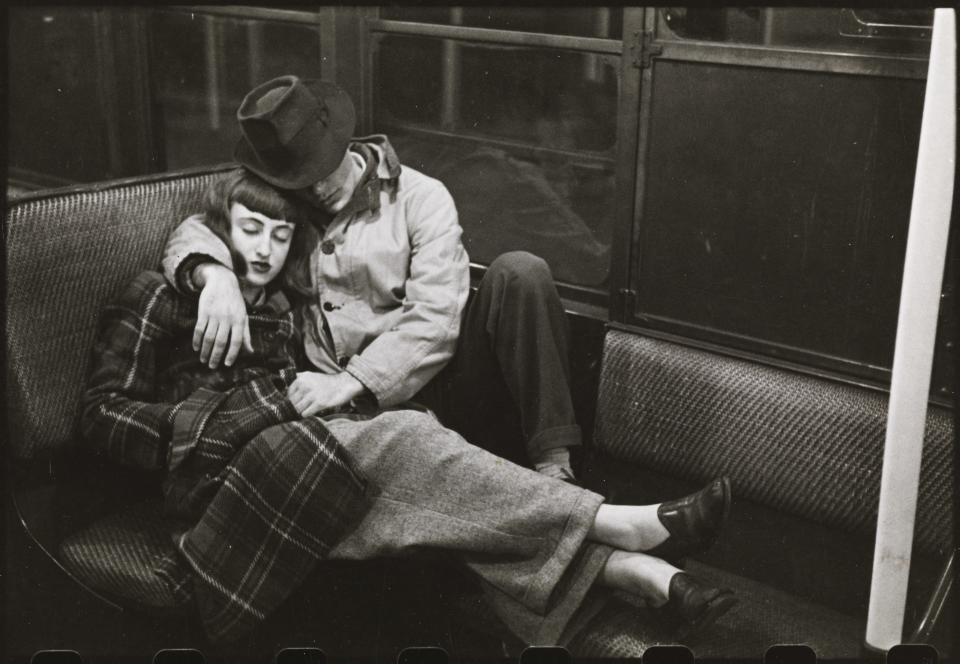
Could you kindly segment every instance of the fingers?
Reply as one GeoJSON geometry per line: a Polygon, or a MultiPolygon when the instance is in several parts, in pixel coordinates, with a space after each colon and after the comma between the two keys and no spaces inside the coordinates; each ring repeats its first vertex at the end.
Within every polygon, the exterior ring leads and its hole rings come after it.
{"type": "Polygon", "coordinates": [[[287,398],[296,406],[297,402],[303,398],[303,392],[296,378],[287,388],[287,398]]]}
{"type": "MultiPolygon", "coordinates": [[[[204,338],[204,333],[208,323],[208,318],[204,316],[198,318],[194,331],[192,341],[192,347],[195,352],[201,350],[201,344],[204,338]]],[[[201,353],[201,361],[204,362],[206,361],[201,353]]]]}
{"type": "MultiPolygon", "coordinates": [[[[226,349],[230,336],[230,327],[225,325],[218,326],[208,364],[211,369],[218,367],[226,349]]],[[[205,337],[204,341],[205,345],[207,340],[205,337]]]]}
{"type": "Polygon", "coordinates": [[[314,415],[320,412],[324,409],[323,404],[317,400],[311,398],[310,395],[302,395],[297,398],[290,397],[288,393],[288,397],[298,414],[304,417],[314,415]]]}
{"type": "Polygon", "coordinates": [[[216,339],[218,328],[218,323],[214,320],[209,320],[204,329],[200,347],[200,361],[205,364],[209,361],[216,339]]]}
{"type": "MultiPolygon", "coordinates": [[[[249,335],[248,325],[245,318],[241,321],[235,322],[230,329],[229,338],[229,343],[224,360],[224,366],[232,366],[238,355],[242,344],[246,340],[246,336],[249,335]]],[[[252,352],[252,347],[248,349],[252,352]]]]}
{"type": "Polygon", "coordinates": [[[302,417],[306,417],[318,414],[323,410],[319,403],[314,402],[302,410],[298,411],[302,417]]]}
{"type": "Polygon", "coordinates": [[[252,340],[249,324],[249,319],[246,317],[244,317],[243,338],[243,346],[248,352],[253,353],[252,340]]]}
{"type": "Polygon", "coordinates": [[[287,397],[297,412],[303,417],[315,415],[329,409],[330,405],[326,399],[322,398],[310,381],[298,376],[287,388],[287,397]]]}

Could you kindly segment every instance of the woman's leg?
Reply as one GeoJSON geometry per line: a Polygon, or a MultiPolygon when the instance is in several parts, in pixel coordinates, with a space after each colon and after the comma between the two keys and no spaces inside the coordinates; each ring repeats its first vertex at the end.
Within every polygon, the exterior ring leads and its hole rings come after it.
{"type": "Polygon", "coordinates": [[[643,552],[652,549],[665,541],[671,535],[658,516],[659,504],[640,506],[603,504],[599,509],[588,536],[591,540],[605,543],[625,551],[643,552]]]}
{"type": "Polygon", "coordinates": [[[642,598],[655,607],[665,604],[669,598],[669,584],[674,575],[682,571],[661,559],[642,553],[618,551],[612,553],[598,578],[598,583],[608,587],[624,591],[642,598]]]}
{"type": "Polygon", "coordinates": [[[659,558],[642,553],[615,551],[609,556],[597,584],[629,593],[644,599],[649,606],[660,609],[657,613],[660,618],[670,623],[672,628],[678,630],[677,637],[713,622],[735,605],[737,601],[730,590],[710,586],[659,558]]]}
{"type": "MultiPolygon", "coordinates": [[[[389,411],[367,421],[332,419],[326,424],[379,492],[361,524],[333,548],[331,558],[362,559],[430,553],[452,558],[478,576],[498,596],[501,608],[513,602],[536,617],[527,623],[537,625],[560,606],[574,608],[598,575],[609,553],[608,547],[584,543],[603,498],[597,494],[523,468],[472,445],[427,414],[414,411],[389,411]]],[[[542,638],[538,626],[533,637],[542,638]]]]}
{"type": "Polygon", "coordinates": [[[621,551],[615,554],[607,544],[623,536],[628,543],[637,531],[655,533],[641,544],[655,546],[658,507],[602,506],[602,496],[518,466],[472,445],[431,416],[417,411],[390,411],[366,421],[335,419],[325,423],[376,488],[370,509],[358,527],[340,541],[330,554],[331,558],[360,559],[430,553],[450,558],[475,573],[491,606],[510,629],[529,644],[555,644],[564,627],[595,582],[639,594],[652,604],[664,602],[677,569],[651,556],[621,551]]]}
{"type": "Polygon", "coordinates": [[[714,480],[698,492],[681,498],[653,505],[640,506],[624,505],[603,505],[599,510],[589,535],[590,539],[604,543],[626,551],[643,552],[669,560],[704,551],[711,546],[718,536],[728,516],[731,500],[730,479],[722,477],[714,480]]]}

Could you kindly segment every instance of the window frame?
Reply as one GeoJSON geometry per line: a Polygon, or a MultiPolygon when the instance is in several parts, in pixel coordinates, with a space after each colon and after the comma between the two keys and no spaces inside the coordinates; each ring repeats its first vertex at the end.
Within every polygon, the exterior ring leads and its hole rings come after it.
{"type": "MultiPolygon", "coordinates": [[[[626,282],[625,257],[618,256],[619,230],[632,226],[635,158],[637,129],[636,112],[624,110],[637,107],[639,88],[639,72],[630,62],[631,51],[627,39],[613,39],[429,23],[381,19],[378,8],[371,11],[363,21],[368,46],[364,78],[366,107],[364,119],[368,127],[374,125],[369,100],[373,99],[374,71],[377,56],[376,45],[382,35],[398,35],[452,40],[463,43],[508,45],[619,57],[620,91],[617,103],[617,146],[612,157],[586,151],[566,151],[516,144],[509,141],[452,132],[445,133],[459,140],[471,140],[485,144],[519,148],[534,153],[570,156],[612,165],[615,179],[615,196],[611,251],[611,269],[607,289],[582,286],[565,282],[556,283],[566,309],[600,320],[609,320],[611,295],[621,290],[626,282]]],[[[643,9],[624,7],[623,12],[623,35],[639,26],[643,15],[643,9]]],[[[484,264],[473,262],[470,267],[473,278],[479,278],[486,269],[484,264]]],[[[435,136],[446,132],[421,129],[412,124],[403,128],[414,132],[428,131],[435,136]]]]}
{"type": "MultiPolygon", "coordinates": [[[[697,347],[812,375],[829,377],[849,384],[889,390],[892,369],[806,349],[644,312],[638,299],[640,264],[642,259],[647,160],[651,139],[652,93],[656,78],[654,64],[642,68],[634,210],[629,239],[616,243],[628,246],[633,255],[628,258],[626,285],[613,295],[610,320],[613,325],[697,347]]],[[[643,32],[635,37],[637,42],[648,41],[644,46],[656,61],[688,62],[860,76],[925,80],[928,61],[926,57],[880,55],[865,53],[842,53],[824,49],[785,47],[664,38],[659,32],[659,9],[652,9],[645,14],[643,32]]],[[[947,385],[931,385],[930,402],[952,408],[952,393],[947,385]]],[[[945,278],[943,299],[949,299],[949,280],[945,278]]],[[[940,329],[944,328],[944,312],[941,308],[940,329]]],[[[949,338],[940,343],[949,351],[949,338]]],[[[940,361],[947,362],[949,355],[938,355],[940,361]]]]}

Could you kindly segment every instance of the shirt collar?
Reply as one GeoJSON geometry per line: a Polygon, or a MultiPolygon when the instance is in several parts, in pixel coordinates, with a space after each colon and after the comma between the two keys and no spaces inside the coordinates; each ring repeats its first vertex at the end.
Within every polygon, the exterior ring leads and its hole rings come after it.
{"type": "Polygon", "coordinates": [[[334,217],[337,218],[369,211],[373,213],[379,211],[380,203],[381,182],[377,174],[377,170],[379,163],[378,156],[376,152],[362,143],[354,142],[349,147],[350,151],[359,156],[365,165],[357,185],[350,200],[334,217]]]}
{"type": "Polygon", "coordinates": [[[395,198],[399,185],[400,164],[386,136],[380,135],[373,135],[353,140],[347,148],[357,155],[366,164],[349,202],[338,212],[332,215],[319,207],[315,207],[316,215],[312,222],[319,228],[324,228],[333,222],[351,215],[367,212],[376,213],[380,208],[380,195],[384,188],[395,198]],[[379,175],[381,154],[384,160],[385,171],[388,177],[384,179],[379,175]],[[377,145],[375,149],[370,145],[377,145]]]}

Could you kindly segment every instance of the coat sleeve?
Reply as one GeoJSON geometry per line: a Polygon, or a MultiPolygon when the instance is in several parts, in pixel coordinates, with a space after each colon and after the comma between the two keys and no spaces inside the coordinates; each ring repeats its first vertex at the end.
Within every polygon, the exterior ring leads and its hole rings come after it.
{"type": "Polygon", "coordinates": [[[453,355],[458,337],[461,317],[469,289],[469,265],[467,255],[461,241],[461,229],[452,197],[442,184],[432,181],[432,186],[421,186],[404,202],[411,247],[410,265],[401,314],[395,325],[378,336],[360,353],[351,358],[346,369],[372,392],[382,407],[389,407],[409,399],[440,371],[453,355]]]}
{"type": "Polygon", "coordinates": [[[165,310],[169,310],[170,287],[158,272],[145,272],[133,280],[118,299],[103,310],[93,353],[93,368],[82,399],[81,429],[85,444],[96,453],[105,455],[122,464],[152,470],[164,468],[178,405],[156,402],[156,363],[170,334],[164,323],[165,310]]]}
{"type": "Polygon", "coordinates": [[[191,277],[192,270],[202,262],[217,262],[233,270],[233,263],[229,248],[204,224],[201,215],[193,215],[185,220],[171,233],[164,251],[162,262],[164,277],[182,293],[191,293],[197,291],[191,277]]]}

